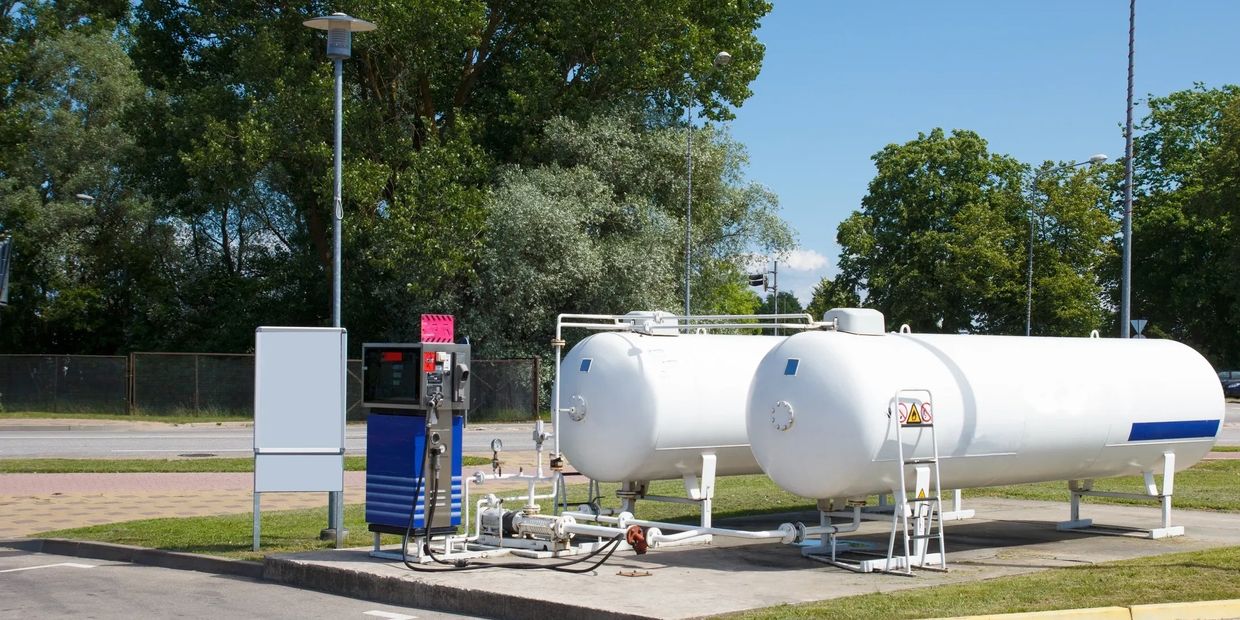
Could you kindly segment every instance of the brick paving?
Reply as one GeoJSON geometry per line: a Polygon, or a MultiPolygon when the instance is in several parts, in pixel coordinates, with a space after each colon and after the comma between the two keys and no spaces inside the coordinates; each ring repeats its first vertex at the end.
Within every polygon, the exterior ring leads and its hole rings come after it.
{"type": "MultiPolygon", "coordinates": [[[[27,537],[40,532],[150,518],[187,517],[251,513],[253,473],[107,473],[103,474],[0,474],[0,539],[27,537]]],[[[326,507],[326,493],[265,493],[262,499],[264,512],[305,508],[326,507]]],[[[345,503],[361,503],[364,498],[364,471],[345,472],[345,503]]],[[[512,471],[521,466],[532,467],[535,453],[505,452],[505,470],[512,471]]],[[[486,491],[515,488],[512,484],[489,483],[486,491]]],[[[468,475],[479,469],[489,471],[489,467],[466,467],[464,473],[468,475]]]]}

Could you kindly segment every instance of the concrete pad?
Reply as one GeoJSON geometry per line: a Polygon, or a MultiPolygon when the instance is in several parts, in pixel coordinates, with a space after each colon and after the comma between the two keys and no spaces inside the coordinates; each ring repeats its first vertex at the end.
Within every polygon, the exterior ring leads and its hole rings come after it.
{"type": "MultiPolygon", "coordinates": [[[[545,571],[495,569],[435,574],[412,572],[399,563],[370,558],[365,548],[269,556],[264,569],[264,577],[289,584],[390,603],[421,606],[468,614],[512,618],[560,617],[687,618],[863,594],[972,581],[1060,567],[1240,544],[1240,519],[1226,513],[1174,511],[1173,522],[1186,526],[1188,536],[1158,540],[1056,531],[1055,524],[1068,516],[1068,504],[1012,500],[978,499],[967,501],[980,518],[946,524],[949,573],[917,572],[913,578],[883,574],[856,574],[802,558],[798,548],[779,544],[747,543],[718,538],[712,545],[655,550],[641,557],[624,550],[594,574],[574,575],[545,571]],[[620,574],[629,571],[650,572],[649,576],[631,577],[620,574]]],[[[1101,524],[1153,527],[1159,523],[1156,507],[1084,505],[1081,513],[1101,524]]],[[[716,521],[727,528],[768,529],[784,521],[816,522],[816,513],[801,513],[716,521]]],[[[886,549],[888,523],[870,522],[851,539],[886,549]]],[[[503,558],[493,563],[525,561],[503,558]]]]}

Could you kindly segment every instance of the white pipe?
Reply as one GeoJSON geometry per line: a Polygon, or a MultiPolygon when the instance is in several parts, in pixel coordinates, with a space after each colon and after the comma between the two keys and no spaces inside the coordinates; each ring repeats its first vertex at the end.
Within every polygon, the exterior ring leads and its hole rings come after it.
{"type": "Polygon", "coordinates": [[[677,541],[704,535],[712,535],[751,540],[776,540],[786,543],[790,543],[794,541],[797,532],[794,525],[790,523],[785,523],[775,530],[763,530],[755,531],[710,527],[697,527],[670,535],[657,532],[648,536],[648,542],[652,544],[677,541]]]}
{"type": "Polygon", "coordinates": [[[707,534],[746,539],[770,539],[777,538],[782,539],[796,535],[795,526],[789,523],[782,524],[778,530],[757,531],[739,530],[712,527],[706,528],[693,525],[650,521],[630,518],[626,518],[626,512],[619,517],[597,516],[587,513],[565,512],[562,516],[615,524],[620,528],[626,528],[631,525],[663,529],[680,530],[690,534],[686,536],[655,534],[664,537],[660,540],[669,541],[707,534]]]}
{"type": "Polygon", "coordinates": [[[610,539],[625,534],[627,530],[612,527],[586,524],[576,523],[565,526],[565,531],[575,534],[594,536],[610,539]]]}

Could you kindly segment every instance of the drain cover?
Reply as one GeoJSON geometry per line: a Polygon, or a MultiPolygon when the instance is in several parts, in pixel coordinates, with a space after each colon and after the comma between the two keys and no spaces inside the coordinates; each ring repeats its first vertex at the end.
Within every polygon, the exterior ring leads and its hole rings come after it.
{"type": "Polygon", "coordinates": [[[214,457],[218,455],[212,453],[182,453],[177,456],[191,458],[197,458],[214,457]]]}

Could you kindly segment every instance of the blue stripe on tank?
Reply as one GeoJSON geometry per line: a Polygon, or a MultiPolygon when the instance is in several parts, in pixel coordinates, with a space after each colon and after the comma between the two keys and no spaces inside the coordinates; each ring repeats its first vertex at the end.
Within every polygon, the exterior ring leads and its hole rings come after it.
{"type": "Polygon", "coordinates": [[[1143,441],[1173,439],[1212,438],[1217,435],[1220,420],[1189,420],[1187,421],[1148,422],[1133,423],[1131,429],[1128,441],[1143,441]]]}

